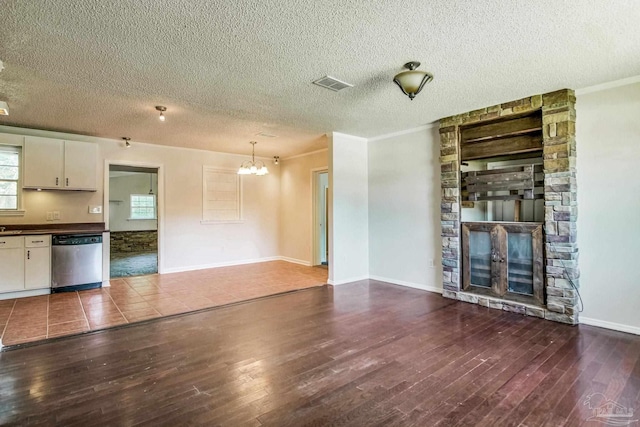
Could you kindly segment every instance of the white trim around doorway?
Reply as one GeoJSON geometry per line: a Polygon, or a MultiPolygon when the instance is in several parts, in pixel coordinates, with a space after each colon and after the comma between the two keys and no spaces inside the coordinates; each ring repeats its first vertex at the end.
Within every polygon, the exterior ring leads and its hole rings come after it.
{"type": "MultiPolygon", "coordinates": [[[[156,197],[157,209],[158,247],[158,273],[161,274],[165,273],[164,260],[164,233],[165,225],[164,221],[165,193],[164,166],[162,163],[152,163],[123,160],[113,160],[105,159],[104,170],[104,178],[103,205],[105,228],[109,231],[109,208],[110,210],[109,201],[109,176],[110,166],[114,165],[157,169],[158,180],[157,178],[158,187],[156,197]]],[[[103,284],[108,282],[110,278],[110,249],[109,245],[103,244],[103,284]]]]}

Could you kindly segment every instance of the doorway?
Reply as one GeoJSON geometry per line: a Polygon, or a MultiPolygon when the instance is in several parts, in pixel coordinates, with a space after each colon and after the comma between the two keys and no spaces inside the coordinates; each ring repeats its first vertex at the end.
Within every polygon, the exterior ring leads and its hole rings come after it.
{"type": "Polygon", "coordinates": [[[109,165],[109,212],[110,246],[110,279],[116,278],[152,274],[158,273],[158,168],[154,168],[120,165],[109,165]]]}
{"type": "Polygon", "coordinates": [[[313,265],[328,266],[328,251],[329,247],[328,238],[328,193],[329,181],[328,170],[323,169],[312,172],[313,176],[312,180],[313,190],[313,249],[313,265]]]}

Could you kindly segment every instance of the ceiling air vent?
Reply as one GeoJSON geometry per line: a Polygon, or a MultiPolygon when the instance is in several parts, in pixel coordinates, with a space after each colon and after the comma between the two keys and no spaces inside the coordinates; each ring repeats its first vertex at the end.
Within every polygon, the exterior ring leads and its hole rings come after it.
{"type": "Polygon", "coordinates": [[[278,135],[271,134],[264,132],[260,132],[255,135],[257,136],[265,138],[276,138],[277,136],[278,135]]]}
{"type": "Polygon", "coordinates": [[[312,83],[336,92],[346,88],[353,87],[353,85],[339,80],[334,78],[330,76],[326,76],[312,82],[312,83]]]}

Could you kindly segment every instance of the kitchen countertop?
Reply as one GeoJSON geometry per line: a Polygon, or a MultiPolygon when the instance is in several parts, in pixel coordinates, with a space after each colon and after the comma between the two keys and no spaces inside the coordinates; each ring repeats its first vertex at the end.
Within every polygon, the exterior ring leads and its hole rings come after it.
{"type": "Polygon", "coordinates": [[[108,232],[104,223],[78,223],[76,224],[70,223],[68,224],[22,224],[0,225],[0,227],[5,227],[7,231],[15,231],[19,230],[22,232],[15,234],[5,234],[0,236],[5,237],[35,235],[41,235],[50,234],[54,235],[67,234],[92,234],[108,232]]]}

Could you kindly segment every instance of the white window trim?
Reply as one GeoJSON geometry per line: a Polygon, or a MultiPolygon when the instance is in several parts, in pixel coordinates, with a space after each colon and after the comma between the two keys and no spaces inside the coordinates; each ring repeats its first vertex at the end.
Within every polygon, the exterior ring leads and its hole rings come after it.
{"type": "Polygon", "coordinates": [[[129,208],[129,216],[128,221],[156,221],[157,219],[157,212],[158,208],[157,203],[157,196],[154,194],[130,194],[129,203],[130,201],[129,208]],[[135,196],[153,196],[154,204],[154,214],[153,218],[135,218],[131,217],[131,212],[133,207],[132,198],[135,196]]]}
{"type": "Polygon", "coordinates": [[[4,151],[13,152],[18,154],[18,172],[17,189],[16,193],[17,197],[17,205],[16,209],[6,209],[0,208],[0,217],[19,216],[24,216],[26,212],[22,207],[23,201],[22,187],[23,177],[23,161],[22,146],[16,145],[0,144],[0,150],[4,151]]]}

